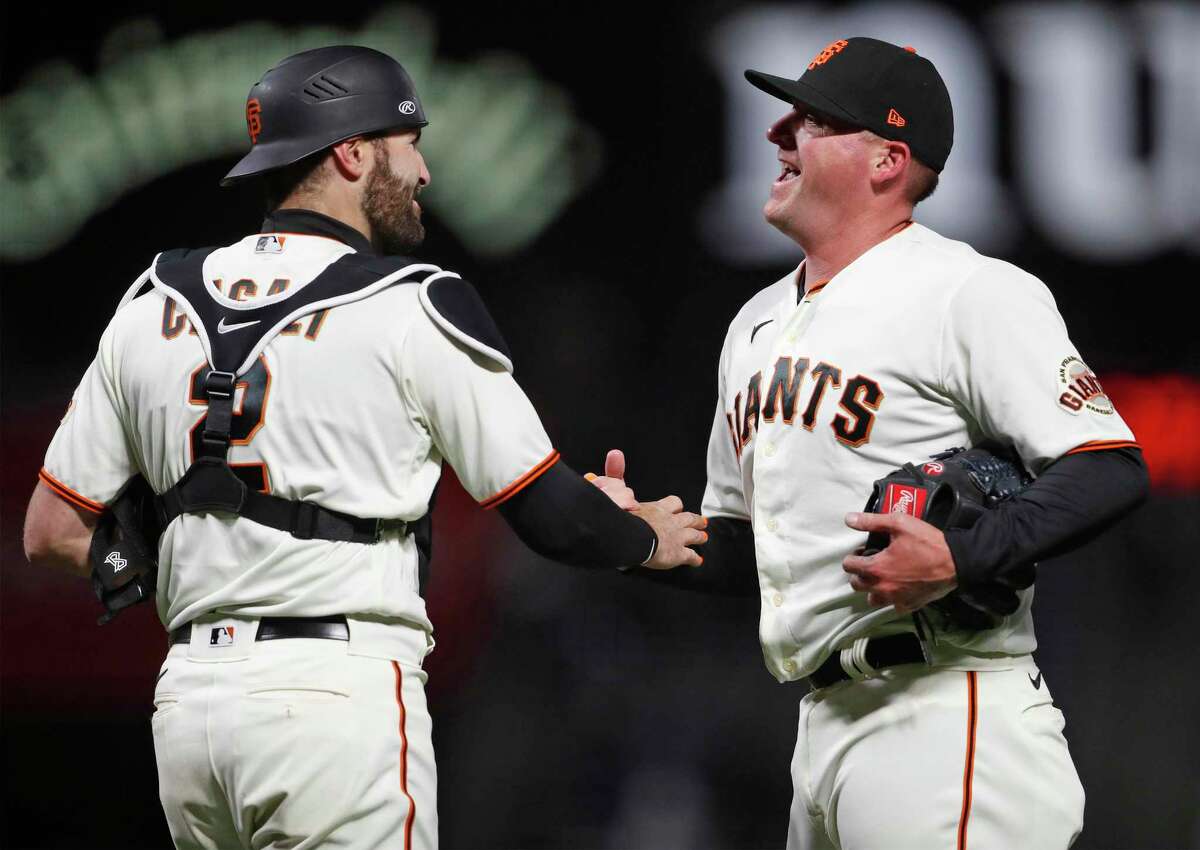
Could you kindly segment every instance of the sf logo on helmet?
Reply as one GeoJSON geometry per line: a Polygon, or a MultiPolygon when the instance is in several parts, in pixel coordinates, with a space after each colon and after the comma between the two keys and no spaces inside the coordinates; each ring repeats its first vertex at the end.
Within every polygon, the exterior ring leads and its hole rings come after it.
{"type": "Polygon", "coordinates": [[[247,102],[246,111],[246,116],[248,131],[253,145],[257,142],[257,138],[262,129],[261,118],[261,105],[257,99],[252,98],[247,102]]]}

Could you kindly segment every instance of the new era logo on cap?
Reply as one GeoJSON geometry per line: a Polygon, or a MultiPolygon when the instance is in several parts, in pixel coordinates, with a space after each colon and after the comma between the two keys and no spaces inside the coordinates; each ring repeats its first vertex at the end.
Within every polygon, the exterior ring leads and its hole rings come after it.
{"type": "Polygon", "coordinates": [[[889,110],[886,122],[891,125],[898,127],[904,127],[907,122],[894,108],[889,110]]]}

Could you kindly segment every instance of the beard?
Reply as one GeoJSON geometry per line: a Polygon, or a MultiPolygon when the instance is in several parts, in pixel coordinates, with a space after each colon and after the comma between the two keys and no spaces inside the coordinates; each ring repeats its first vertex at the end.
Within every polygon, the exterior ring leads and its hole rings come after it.
{"type": "Polygon", "coordinates": [[[375,165],[365,187],[362,202],[362,210],[371,228],[373,246],[384,255],[407,254],[419,246],[424,240],[425,231],[413,202],[417,189],[416,184],[408,184],[392,171],[383,146],[378,144],[375,148],[375,165]]]}

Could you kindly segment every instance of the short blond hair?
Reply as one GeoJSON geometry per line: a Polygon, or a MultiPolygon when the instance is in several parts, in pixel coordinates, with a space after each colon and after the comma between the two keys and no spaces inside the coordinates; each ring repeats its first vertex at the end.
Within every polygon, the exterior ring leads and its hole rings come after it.
{"type": "Polygon", "coordinates": [[[929,198],[937,188],[939,181],[939,174],[918,160],[911,159],[906,188],[909,199],[914,206],[929,198]]]}

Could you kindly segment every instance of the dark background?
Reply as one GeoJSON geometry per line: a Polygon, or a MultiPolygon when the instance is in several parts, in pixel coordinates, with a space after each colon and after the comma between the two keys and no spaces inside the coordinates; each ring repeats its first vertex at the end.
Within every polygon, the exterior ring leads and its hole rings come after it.
{"type": "MultiPolygon", "coordinates": [[[[803,685],[779,685],[763,668],[756,637],[757,604],[704,599],[607,575],[578,573],[530,556],[494,514],[479,512],[448,472],[435,517],[435,571],[427,594],[439,645],[427,664],[440,776],[441,841],[444,848],[782,848],[791,793],[788,768],[803,685]]],[[[798,261],[735,267],[699,230],[695,216],[726,168],[722,87],[704,53],[707,41],[738,5],[678,3],[634,6],[431,6],[440,56],[462,62],[495,48],[524,56],[539,76],[560,86],[599,143],[600,163],[586,188],[534,242],[501,256],[484,256],[428,212],[425,257],[476,282],[509,340],[520,380],[570,465],[599,471],[608,447],[626,449],[630,482],[643,497],[674,492],[699,509],[717,360],[726,325],[743,302],[798,261]]],[[[3,846],[27,848],[169,847],[158,803],[149,717],[154,675],[165,649],[162,629],[148,605],[101,630],[86,582],[32,571],[20,551],[20,521],[46,446],[124,288],[162,248],[228,243],[257,228],[261,210],[253,191],[215,188],[233,160],[226,157],[165,174],[122,195],[58,249],[37,260],[5,264],[0,294],[3,341],[3,566],[2,581],[4,804],[3,846]]],[[[1137,259],[1101,261],[1064,252],[1024,217],[1005,257],[1047,281],[1081,351],[1145,445],[1156,487],[1149,502],[1082,550],[1042,566],[1036,608],[1040,663],[1068,720],[1067,735],[1089,798],[1081,848],[1200,848],[1200,697],[1192,623],[1200,594],[1196,417],[1200,360],[1185,292],[1200,264],[1180,245],[1137,259]]],[[[98,12],[7,5],[0,58],[0,94],[9,95],[43,61],[58,57],[94,74],[98,41],[116,22],[139,15],[156,19],[168,40],[242,23],[248,12],[226,1],[173,7],[121,3],[98,12]]],[[[1013,172],[1011,82],[997,69],[999,173],[1013,172]]],[[[250,13],[288,27],[316,21],[355,27],[328,8],[291,4],[250,13]]],[[[978,31],[980,11],[941,4],[978,31]]],[[[797,75],[811,52],[806,46],[795,58],[797,75]]]]}

